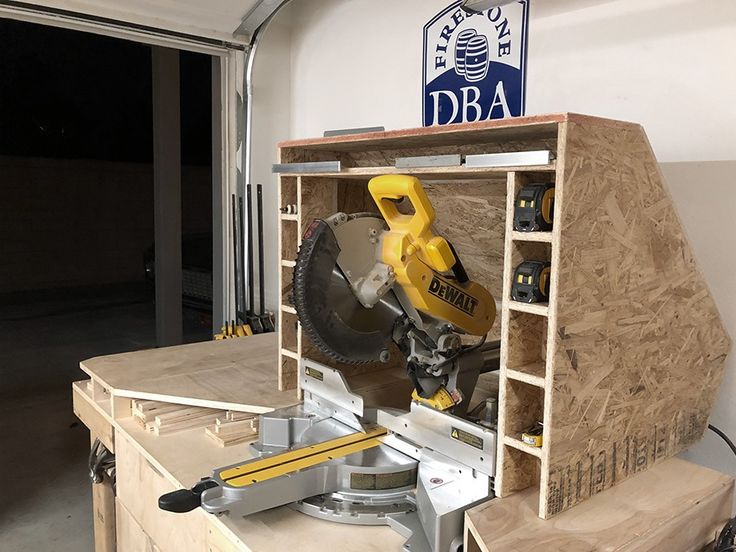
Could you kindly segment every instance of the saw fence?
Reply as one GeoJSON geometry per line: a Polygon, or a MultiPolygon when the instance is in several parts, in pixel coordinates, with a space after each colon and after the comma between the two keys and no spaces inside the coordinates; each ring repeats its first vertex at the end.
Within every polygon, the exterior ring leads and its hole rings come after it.
{"type": "Polygon", "coordinates": [[[279,388],[298,390],[298,361],[305,357],[341,369],[348,375],[376,385],[375,402],[398,404],[410,400],[407,390],[384,384],[394,378],[401,357],[395,350],[390,364],[340,366],[321,355],[302,335],[290,296],[294,262],[304,229],[314,220],[338,212],[378,211],[366,189],[370,177],[386,174],[413,174],[422,180],[437,213],[436,231],[452,241],[472,278],[488,288],[501,305],[500,318],[488,337],[502,340],[501,358],[498,469],[494,487],[499,496],[538,489],[538,516],[549,518],[681,451],[702,437],[720,383],[729,343],[716,307],[687,242],[644,131],[639,125],[572,114],[565,114],[287,142],[280,145],[281,163],[341,161],[340,171],[281,175],[279,184],[282,212],[279,226],[282,303],[280,307],[279,388]],[[521,185],[535,182],[556,182],[554,226],[551,232],[519,233],[513,231],[513,200],[521,185]],[[519,166],[395,168],[397,158],[539,151],[551,151],[551,163],[519,166]],[[551,261],[550,303],[524,305],[509,299],[514,267],[526,260],[551,261]],[[538,421],[544,424],[542,448],[523,444],[520,433],[538,421]]]}

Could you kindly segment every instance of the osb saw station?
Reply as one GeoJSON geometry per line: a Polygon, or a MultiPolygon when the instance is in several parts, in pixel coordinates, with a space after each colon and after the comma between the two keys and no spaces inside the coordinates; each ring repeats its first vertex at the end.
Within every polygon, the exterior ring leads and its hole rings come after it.
{"type": "Polygon", "coordinates": [[[513,0],[235,0],[146,2],[138,0],[0,1],[0,64],[0,120],[0,186],[8,186],[0,218],[10,246],[0,280],[0,321],[9,322],[0,362],[8,450],[4,486],[15,504],[0,521],[0,550],[124,552],[736,552],[736,380],[729,333],[736,331],[732,218],[736,144],[727,108],[736,93],[734,73],[723,70],[736,46],[736,6],[728,0],[686,9],[668,0],[576,2],[513,0]]]}

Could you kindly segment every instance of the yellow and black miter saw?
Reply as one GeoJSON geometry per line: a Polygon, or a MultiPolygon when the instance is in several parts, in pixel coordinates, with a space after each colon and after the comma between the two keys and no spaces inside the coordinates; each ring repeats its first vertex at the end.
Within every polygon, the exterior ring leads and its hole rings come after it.
{"type": "Polygon", "coordinates": [[[496,450],[495,396],[468,408],[480,374],[498,369],[498,342],[485,343],[485,337],[495,321],[496,306],[487,289],[470,280],[451,243],[432,232],[435,213],[419,180],[411,176],[389,175],[372,179],[367,187],[381,213],[336,214],[313,222],[305,232],[294,269],[294,303],[305,335],[326,357],[338,363],[380,365],[401,354],[414,389],[409,411],[364,405],[363,398],[350,390],[341,371],[307,359],[301,361],[299,377],[305,400],[301,404],[261,415],[258,440],[250,445],[254,459],[218,469],[192,487],[161,496],[158,504],[165,510],[183,512],[200,506],[210,513],[245,516],[284,504],[314,517],[346,524],[387,525],[406,537],[405,552],[460,552],[464,510],[493,497],[496,450]]]}

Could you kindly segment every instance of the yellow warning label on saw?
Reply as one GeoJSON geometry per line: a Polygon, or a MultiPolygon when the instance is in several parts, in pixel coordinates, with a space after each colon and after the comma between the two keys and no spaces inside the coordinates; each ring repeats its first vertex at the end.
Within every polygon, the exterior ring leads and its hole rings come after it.
{"type": "Polygon", "coordinates": [[[451,429],[451,438],[459,441],[479,449],[483,451],[483,446],[484,444],[483,439],[466,431],[453,427],[451,429]]]}
{"type": "Polygon", "coordinates": [[[315,379],[319,381],[323,381],[324,377],[324,373],[314,368],[308,367],[305,368],[305,373],[306,375],[315,379]]]}

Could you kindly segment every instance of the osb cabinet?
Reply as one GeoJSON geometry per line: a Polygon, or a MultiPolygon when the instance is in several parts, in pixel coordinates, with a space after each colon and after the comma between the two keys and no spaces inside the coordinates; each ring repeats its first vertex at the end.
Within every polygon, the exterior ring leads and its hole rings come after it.
{"type": "Polygon", "coordinates": [[[366,189],[371,177],[384,174],[414,174],[422,180],[437,213],[436,231],[451,240],[471,277],[486,287],[500,303],[499,318],[488,338],[501,340],[499,443],[495,493],[503,497],[530,487],[539,487],[539,517],[551,517],[684,449],[702,436],[715,398],[730,345],[715,304],[696,265],[644,131],[639,125],[573,114],[563,114],[458,125],[294,141],[280,144],[281,162],[341,161],[341,171],[282,175],[279,180],[281,204],[295,206],[295,213],[280,215],[281,277],[279,388],[298,389],[297,370],[300,358],[309,358],[339,367],[349,376],[361,374],[380,383],[384,372],[402,364],[396,350],[390,364],[354,367],[327,362],[303,336],[291,299],[294,261],[305,229],[316,218],[343,212],[377,211],[366,189]],[[448,154],[464,155],[539,150],[552,151],[554,161],[544,165],[507,167],[440,167],[395,169],[396,158],[448,154]],[[554,224],[551,232],[522,233],[512,231],[514,197],[524,183],[553,181],[556,185],[554,224]],[[511,280],[515,267],[524,260],[551,261],[550,303],[524,304],[511,301],[511,280]],[[537,421],[544,423],[543,446],[537,449],[521,442],[521,433],[537,421]]]}

